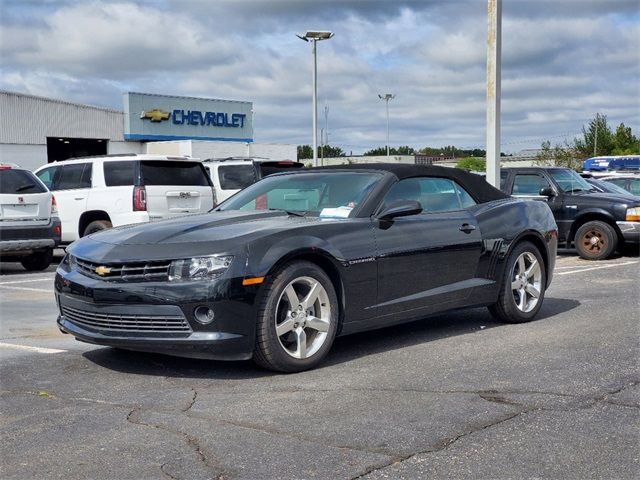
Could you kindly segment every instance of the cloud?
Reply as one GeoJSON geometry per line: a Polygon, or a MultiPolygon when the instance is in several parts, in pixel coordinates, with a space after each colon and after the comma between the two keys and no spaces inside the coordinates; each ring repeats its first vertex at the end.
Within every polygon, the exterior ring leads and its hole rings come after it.
{"type": "MultiPolygon", "coordinates": [[[[311,47],[293,35],[310,27],[334,30],[335,38],[318,44],[319,111],[328,104],[330,143],[358,152],[385,144],[386,114],[378,93],[396,93],[390,104],[391,143],[415,146],[455,144],[462,147],[484,146],[486,2],[482,1],[331,1],[291,0],[87,2],[79,1],[50,2],[5,0],[0,25],[0,88],[82,102],[121,108],[121,93],[127,90],[254,101],[256,140],[298,143],[311,142],[311,47]]],[[[608,114],[611,123],[624,122],[638,132],[640,125],[640,19],[635,1],[521,1],[504,3],[502,105],[504,151],[538,146],[542,138],[579,132],[582,124],[597,112],[608,114]]],[[[324,117],[320,112],[319,127],[324,127],[324,117]]]]}

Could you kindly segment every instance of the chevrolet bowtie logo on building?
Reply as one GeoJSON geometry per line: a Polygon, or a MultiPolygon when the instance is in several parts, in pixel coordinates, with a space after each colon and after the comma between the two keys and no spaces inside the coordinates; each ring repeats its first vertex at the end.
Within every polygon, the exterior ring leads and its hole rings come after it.
{"type": "Polygon", "coordinates": [[[143,111],[140,116],[141,120],[146,118],[151,120],[151,122],[160,122],[164,120],[168,120],[170,117],[170,112],[166,112],[157,108],[149,111],[143,111]]]}
{"type": "Polygon", "coordinates": [[[110,273],[111,272],[111,268],[104,266],[99,266],[95,268],[95,273],[101,276],[104,276],[110,273]]]}

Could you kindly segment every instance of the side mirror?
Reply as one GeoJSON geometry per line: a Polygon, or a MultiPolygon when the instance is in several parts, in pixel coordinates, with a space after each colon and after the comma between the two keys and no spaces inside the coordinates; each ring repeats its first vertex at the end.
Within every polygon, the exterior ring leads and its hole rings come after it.
{"type": "Polygon", "coordinates": [[[393,202],[384,208],[378,216],[378,220],[386,220],[388,221],[398,217],[410,216],[422,213],[423,209],[419,202],[411,200],[401,200],[399,201],[393,202]]]}
{"type": "Polygon", "coordinates": [[[540,189],[539,194],[540,196],[553,197],[556,195],[555,191],[550,187],[545,187],[540,189]]]}

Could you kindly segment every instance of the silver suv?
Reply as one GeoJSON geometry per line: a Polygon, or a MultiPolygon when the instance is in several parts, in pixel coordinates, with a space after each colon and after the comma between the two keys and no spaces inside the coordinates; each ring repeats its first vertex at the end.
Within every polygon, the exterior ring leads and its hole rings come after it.
{"type": "Polygon", "coordinates": [[[20,261],[25,268],[31,271],[44,270],[50,265],[53,255],[53,250],[61,241],[61,224],[57,213],[56,202],[52,194],[42,182],[30,171],[13,164],[0,164],[0,261],[20,261]]]}

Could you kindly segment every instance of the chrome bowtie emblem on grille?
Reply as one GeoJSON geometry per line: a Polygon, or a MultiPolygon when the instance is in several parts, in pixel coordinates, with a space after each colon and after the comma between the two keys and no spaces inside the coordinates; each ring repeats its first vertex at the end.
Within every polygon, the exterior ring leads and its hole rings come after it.
{"type": "Polygon", "coordinates": [[[189,192],[180,192],[179,197],[182,199],[186,199],[191,198],[191,193],[189,192]]]}
{"type": "Polygon", "coordinates": [[[104,266],[99,266],[95,268],[95,273],[101,276],[103,276],[111,272],[111,268],[104,266]]]}

